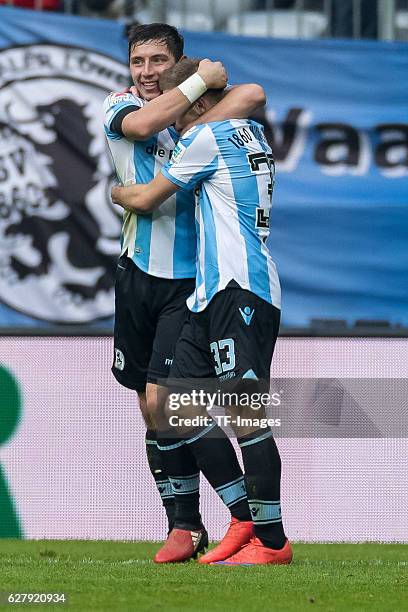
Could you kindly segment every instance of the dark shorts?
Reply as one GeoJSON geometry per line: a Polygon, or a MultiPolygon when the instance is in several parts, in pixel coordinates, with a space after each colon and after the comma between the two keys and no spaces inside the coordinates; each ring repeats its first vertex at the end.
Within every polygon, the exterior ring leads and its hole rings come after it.
{"type": "Polygon", "coordinates": [[[115,290],[114,358],[112,372],[119,383],[128,388],[140,391],[145,391],[146,382],[157,383],[158,379],[167,379],[174,354],[175,345],[188,314],[186,300],[194,290],[194,279],[163,279],[145,273],[136,266],[131,259],[124,255],[119,259],[116,276],[115,290]]]}
{"type": "Polygon", "coordinates": [[[244,379],[248,381],[262,381],[269,383],[271,362],[280,322],[280,310],[251,292],[240,288],[228,288],[214,296],[204,311],[197,313],[189,312],[188,318],[184,325],[176,346],[174,359],[170,372],[168,386],[183,386],[183,379],[216,379],[231,386],[244,379]]]}

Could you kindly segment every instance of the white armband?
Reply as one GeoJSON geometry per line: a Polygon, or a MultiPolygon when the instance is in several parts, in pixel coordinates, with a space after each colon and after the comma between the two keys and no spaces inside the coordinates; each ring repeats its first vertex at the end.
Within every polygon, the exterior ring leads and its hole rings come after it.
{"type": "Polygon", "coordinates": [[[180,84],[178,88],[187,98],[192,105],[195,101],[199,98],[207,91],[207,87],[204,81],[201,76],[197,73],[195,73],[180,84]]]}

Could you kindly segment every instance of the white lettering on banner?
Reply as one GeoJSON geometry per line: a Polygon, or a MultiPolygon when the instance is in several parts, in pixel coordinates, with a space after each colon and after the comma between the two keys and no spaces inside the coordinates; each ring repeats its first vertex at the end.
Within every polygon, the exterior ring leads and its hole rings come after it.
{"type": "Polygon", "coordinates": [[[121,212],[111,205],[110,186],[115,179],[103,132],[102,102],[109,90],[122,90],[128,82],[127,67],[113,59],[89,50],[48,44],[39,44],[0,51],[0,137],[2,144],[0,155],[0,300],[16,310],[42,320],[66,323],[83,323],[112,315],[114,306],[113,292],[115,257],[118,251],[121,222],[121,212]]]}
{"type": "Polygon", "coordinates": [[[110,57],[87,49],[51,44],[35,44],[24,47],[18,47],[10,48],[0,52],[0,89],[12,82],[23,81],[29,78],[58,78],[78,80],[82,78],[87,83],[92,83],[106,92],[122,90],[128,86],[128,70],[126,66],[110,57]]]}
{"type": "Polygon", "coordinates": [[[317,132],[317,138],[313,138],[312,154],[322,173],[333,176],[345,175],[360,176],[367,175],[373,163],[383,176],[389,178],[398,178],[408,174],[408,123],[391,123],[375,125],[368,130],[359,129],[351,124],[340,122],[312,124],[313,115],[311,111],[301,108],[291,108],[282,120],[278,120],[274,111],[269,110],[263,120],[266,127],[266,136],[273,151],[277,169],[281,172],[291,172],[296,170],[308,148],[312,132],[317,132]],[[369,131],[374,135],[374,139],[369,138],[369,131]]]}

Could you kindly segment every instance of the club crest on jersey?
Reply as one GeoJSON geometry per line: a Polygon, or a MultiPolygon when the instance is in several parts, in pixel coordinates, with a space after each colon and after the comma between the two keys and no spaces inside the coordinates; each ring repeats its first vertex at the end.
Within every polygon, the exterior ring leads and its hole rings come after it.
{"type": "Polygon", "coordinates": [[[113,92],[109,95],[109,106],[113,106],[123,102],[133,102],[134,98],[132,94],[128,92],[121,92],[117,93],[113,92]]]}
{"type": "Polygon", "coordinates": [[[104,138],[102,104],[108,90],[123,90],[127,84],[127,68],[115,60],[87,49],[49,44],[34,44],[0,50],[0,136],[2,147],[0,158],[0,301],[28,316],[49,322],[84,323],[113,314],[113,291],[115,262],[121,226],[121,214],[110,204],[110,188],[115,176],[104,138]]]}

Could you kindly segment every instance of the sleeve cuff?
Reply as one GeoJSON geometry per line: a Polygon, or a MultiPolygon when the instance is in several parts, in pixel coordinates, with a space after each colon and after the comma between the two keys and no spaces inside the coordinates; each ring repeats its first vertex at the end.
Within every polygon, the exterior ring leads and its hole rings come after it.
{"type": "Polygon", "coordinates": [[[109,130],[114,132],[115,133],[120,133],[122,136],[121,132],[118,132],[114,129],[116,126],[111,127],[116,118],[118,114],[125,110],[126,111],[127,111],[124,115],[124,116],[129,113],[134,111],[139,110],[140,107],[134,104],[125,103],[123,104],[119,104],[114,113],[110,119],[109,126],[109,130]]]}

